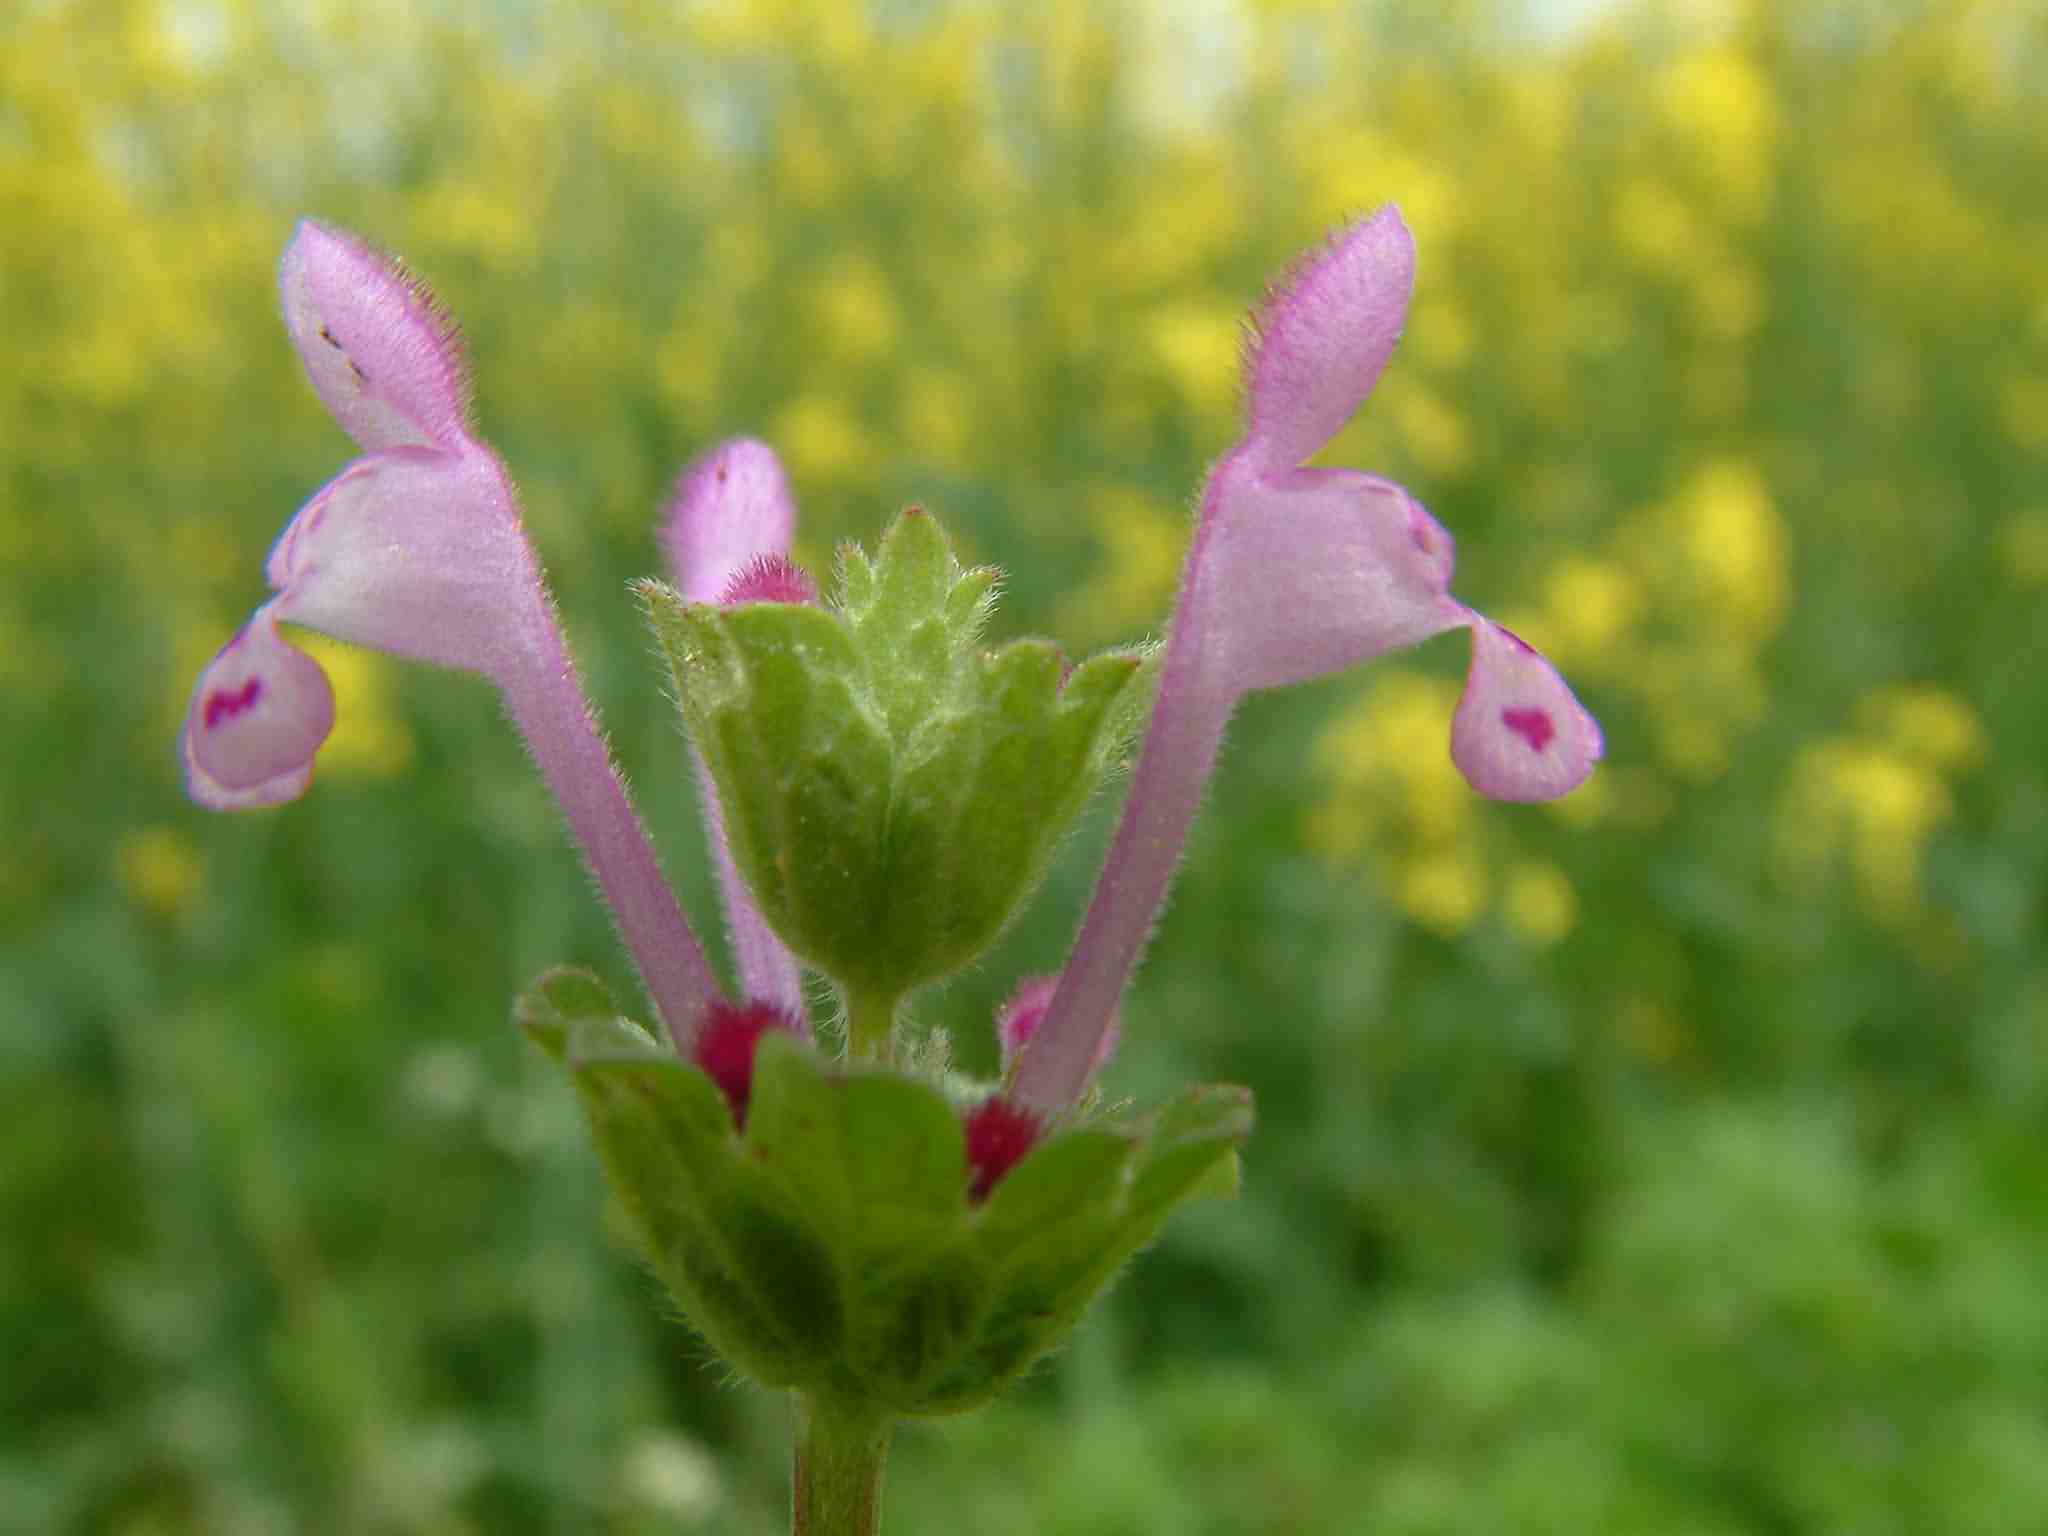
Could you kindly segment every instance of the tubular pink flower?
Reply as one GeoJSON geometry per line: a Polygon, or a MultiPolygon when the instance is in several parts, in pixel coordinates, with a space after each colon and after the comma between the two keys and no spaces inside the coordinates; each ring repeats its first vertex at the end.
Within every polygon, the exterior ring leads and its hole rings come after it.
{"type": "Polygon", "coordinates": [[[1558,797],[1581,783],[1603,751],[1599,728],[1550,665],[1513,635],[1449,596],[1454,549],[1450,536],[1399,485],[1358,472],[1301,467],[1357,412],[1389,359],[1404,322],[1414,276],[1414,241],[1391,206],[1342,232],[1282,279],[1259,314],[1245,361],[1247,435],[1210,473],[1168,638],[1155,708],[1114,841],[1068,964],[1016,1065],[1012,1097],[1029,1111],[1058,1114],[1083,1092],[1125,986],[1166,894],[1235,703],[1247,692],[1322,676],[1461,626],[1474,632],[1472,667],[1452,728],[1452,756],[1475,789],[1497,799],[1534,800],[1558,797]]]}
{"type": "Polygon", "coordinates": [[[282,262],[281,285],[286,325],[316,390],[340,424],[366,449],[295,516],[271,553],[266,573],[276,593],[204,671],[192,699],[181,744],[190,795],[215,810],[278,804],[303,794],[333,717],[332,693],[317,664],[283,640],[276,627],[283,620],[409,658],[481,674],[497,685],[603,890],[658,1009],[679,1046],[686,1046],[719,989],[666,881],[584,697],[503,466],[468,428],[466,372],[452,328],[420,286],[352,235],[309,221],[301,224],[282,262]]]}
{"type": "MultiPolygon", "coordinates": [[[[787,559],[795,521],[794,503],[783,468],[767,444],[744,438],[721,443],[694,462],[679,477],[661,533],[676,588],[688,602],[732,604],[756,601],[811,602],[817,593],[805,575],[787,559]]],[[[769,1004],[809,1034],[800,968],[764,919],[734,861],[718,791],[700,751],[692,747],[692,758],[744,995],[769,1004]]]]}

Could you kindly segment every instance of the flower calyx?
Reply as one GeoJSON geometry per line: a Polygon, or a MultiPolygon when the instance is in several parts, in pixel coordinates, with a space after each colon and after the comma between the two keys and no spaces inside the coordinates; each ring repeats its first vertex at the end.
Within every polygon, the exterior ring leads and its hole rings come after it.
{"type": "Polygon", "coordinates": [[[881,1000],[884,1014],[907,991],[959,968],[986,948],[1043,875],[1053,852],[1120,747],[1127,714],[1117,708],[1143,663],[1137,652],[1109,652],[1069,669],[1055,645],[1030,638],[987,649],[980,637],[994,600],[995,570],[961,567],[934,517],[913,507],[890,527],[872,560],[855,545],[842,549],[839,588],[829,605],[787,601],[780,593],[802,590],[787,569],[759,563],[739,571],[725,603],[693,603],[661,583],[642,583],[639,593],[671,664],[685,721],[717,787],[733,857],[767,923],[798,958],[829,976],[854,1000],[881,1000]]]}
{"type": "Polygon", "coordinates": [[[1152,1115],[1049,1128],[978,1086],[964,1106],[945,1085],[869,1064],[834,1062],[790,1030],[769,1024],[755,1032],[745,1117],[710,1070],[681,1058],[619,1012],[600,981],[583,971],[553,970],[519,1000],[517,1022],[571,1077],[639,1247],[696,1327],[719,1353],[764,1385],[831,1394],[897,1415],[944,1415],[981,1406],[1066,1336],[1095,1297],[1184,1201],[1235,1192],[1238,1150],[1252,1129],[1249,1094],[1234,1088],[1193,1089],[1152,1115]]]}

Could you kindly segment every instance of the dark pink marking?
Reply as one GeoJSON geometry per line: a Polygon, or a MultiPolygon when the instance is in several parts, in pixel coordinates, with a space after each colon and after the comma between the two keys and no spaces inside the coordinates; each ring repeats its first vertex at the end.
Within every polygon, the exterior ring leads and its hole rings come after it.
{"type": "Polygon", "coordinates": [[[1556,727],[1547,710],[1533,708],[1506,708],[1501,713],[1502,722],[1510,731],[1523,738],[1533,752],[1542,752],[1556,735],[1556,727]]]}
{"type": "Polygon", "coordinates": [[[710,1076],[727,1098],[737,1125],[744,1125],[749,1102],[756,1053],[761,1039],[771,1030],[797,1031],[793,1019],[769,1003],[755,1001],[736,1005],[722,1000],[714,1003],[693,1047],[697,1064],[710,1076]]]}
{"type": "Polygon", "coordinates": [[[249,677],[239,690],[231,692],[213,692],[207,697],[203,717],[205,729],[211,730],[251,709],[259,700],[263,691],[261,678],[249,677]]]}
{"type": "Polygon", "coordinates": [[[998,1095],[988,1098],[966,1116],[964,1124],[967,1158],[971,1175],[969,1198],[978,1203],[1033,1148],[1041,1128],[1035,1116],[998,1095]]]}
{"type": "Polygon", "coordinates": [[[728,581],[719,601],[724,606],[758,602],[804,604],[816,601],[816,587],[808,575],[785,556],[778,554],[765,554],[754,557],[739,568],[728,581]]]}

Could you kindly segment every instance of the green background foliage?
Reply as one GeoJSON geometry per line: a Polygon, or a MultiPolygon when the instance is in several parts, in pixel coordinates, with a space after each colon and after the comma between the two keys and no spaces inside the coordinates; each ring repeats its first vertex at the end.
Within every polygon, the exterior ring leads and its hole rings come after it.
{"type": "MultiPolygon", "coordinates": [[[[296,215],[314,211],[404,252],[466,325],[483,428],[506,452],[595,696],[692,910],[714,910],[683,752],[628,581],[656,568],[650,525],[674,469],[721,434],[763,432],[792,466],[812,568],[916,499],[1009,579],[997,636],[1044,631],[1074,652],[1158,631],[1202,468],[1232,437],[1238,319],[1270,272],[1338,219],[1394,198],[1417,229],[1422,264],[1408,337],[1382,389],[1327,457],[1403,478],[1461,540],[1461,592],[1556,654],[1608,728],[1610,759],[1590,789],[1549,811],[1484,805],[1460,787],[1444,753],[1462,641],[1248,707],[1127,1018],[1112,1089],[1148,1100],[1200,1079],[1248,1082],[1261,1106],[1240,1202],[1186,1211],[1071,1347],[1000,1408],[899,1441],[890,1516],[902,1532],[2008,1532],[2048,1525],[2048,964],[2040,899],[2048,832],[2048,203],[2048,20],[2026,2],[1632,5],[1564,31],[1492,4],[633,5],[507,8],[39,0],[0,26],[0,1375],[0,1528],[135,1533],[775,1530],[786,1472],[783,1407],[724,1382],[627,1254],[567,1088],[506,1021],[511,998],[553,962],[630,975],[520,750],[483,686],[327,646],[343,718],[309,799],[277,814],[211,818],[183,802],[171,748],[191,678],[261,595],[261,550],[350,451],[303,384],[276,319],[271,270],[296,215]]],[[[1057,963],[1105,837],[1100,806],[995,957],[924,1004],[985,1069],[989,1010],[1018,974],[1057,963]]]]}

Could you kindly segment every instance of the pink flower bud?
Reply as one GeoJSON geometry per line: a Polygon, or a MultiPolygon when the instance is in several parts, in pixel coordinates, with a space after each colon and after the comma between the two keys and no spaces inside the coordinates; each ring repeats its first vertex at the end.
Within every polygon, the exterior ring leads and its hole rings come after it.
{"type": "MultiPolygon", "coordinates": [[[[795,525],[795,508],[786,475],[772,449],[757,440],[741,438],[721,443],[697,459],[679,476],[661,534],[675,586],[687,600],[728,605],[759,601],[814,603],[816,586],[787,556],[795,525]]],[[[701,801],[743,992],[770,1000],[809,1031],[800,967],[767,923],[734,862],[718,790],[700,752],[692,752],[701,801]]]]}
{"type": "Polygon", "coordinates": [[[661,536],[679,592],[691,602],[724,602],[727,588],[741,569],[769,554],[786,558],[794,532],[795,507],[786,476],[773,450],[758,440],[743,438],[723,442],[692,463],[678,479],[661,536]]]}
{"type": "Polygon", "coordinates": [[[736,1005],[721,1000],[713,1004],[692,1046],[693,1059],[715,1082],[730,1104],[736,1125],[744,1126],[750,1098],[755,1059],[760,1041],[769,1031],[780,1029],[802,1036],[804,1032],[790,1016],[769,1002],[754,1001],[736,1005]]]}
{"type": "MultiPolygon", "coordinates": [[[[1060,978],[1054,975],[1038,975],[1025,977],[997,1011],[997,1033],[1005,1074],[1012,1069],[1025,1047],[1035,1035],[1052,1001],[1060,978]]],[[[1120,1022],[1114,1017],[1099,1047],[1090,1074],[1090,1080],[1097,1076],[1113,1055],[1120,1037],[1120,1022]]]]}
{"type": "Polygon", "coordinates": [[[818,595],[816,585],[803,569],[782,554],[764,554],[756,556],[736,570],[717,599],[722,607],[757,602],[800,604],[816,603],[818,595]]]}
{"type": "Polygon", "coordinates": [[[986,1198],[997,1183],[1032,1150],[1041,1132],[1043,1123],[1035,1115],[998,1094],[988,1097],[966,1115],[964,1121],[967,1159],[971,1175],[969,1199],[978,1202],[986,1198]]]}

